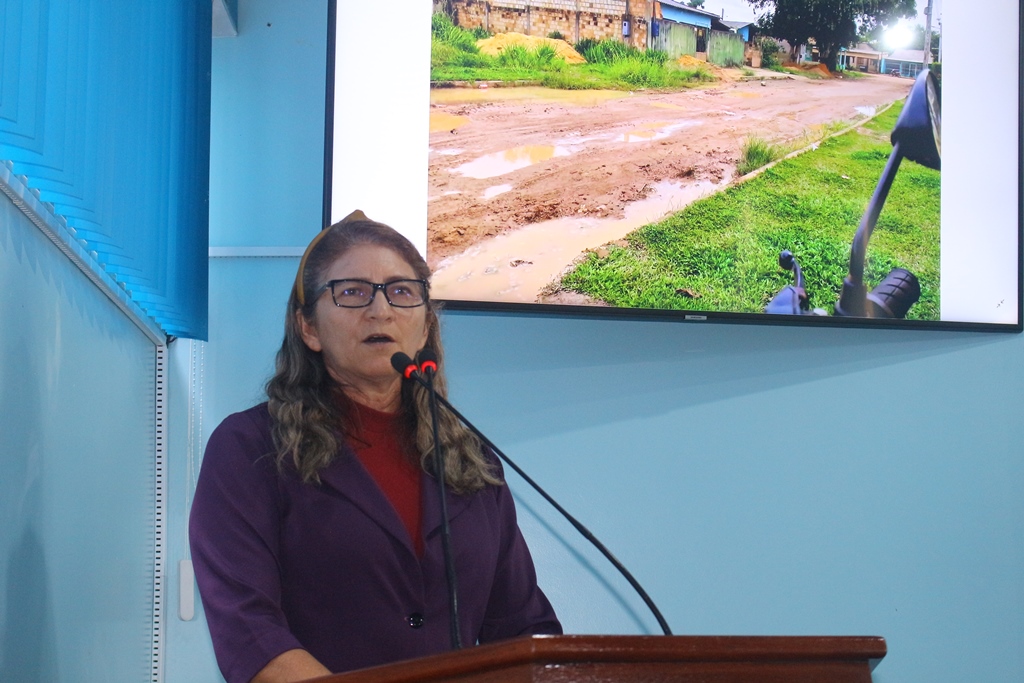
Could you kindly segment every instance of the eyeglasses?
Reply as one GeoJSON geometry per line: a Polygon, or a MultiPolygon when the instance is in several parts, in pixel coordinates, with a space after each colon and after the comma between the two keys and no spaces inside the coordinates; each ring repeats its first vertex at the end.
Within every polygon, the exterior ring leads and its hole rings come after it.
{"type": "Polygon", "coordinates": [[[336,307],[357,308],[370,306],[378,290],[382,291],[386,299],[391,306],[399,308],[414,308],[426,304],[428,286],[426,280],[412,279],[402,279],[381,283],[375,283],[358,279],[339,279],[329,281],[320,288],[318,296],[329,289],[336,307]]]}

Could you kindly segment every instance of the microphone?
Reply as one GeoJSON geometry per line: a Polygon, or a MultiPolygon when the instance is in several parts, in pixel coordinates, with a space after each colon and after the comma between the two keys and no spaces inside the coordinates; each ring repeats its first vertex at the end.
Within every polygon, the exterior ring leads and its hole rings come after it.
{"type": "Polygon", "coordinates": [[[458,613],[457,580],[453,552],[451,546],[451,534],[446,497],[444,456],[439,434],[438,413],[437,402],[438,396],[433,383],[433,376],[437,369],[436,355],[432,350],[424,349],[419,354],[421,361],[419,366],[406,354],[397,351],[391,358],[391,365],[407,379],[415,378],[429,391],[433,434],[435,478],[437,482],[441,509],[441,532],[443,553],[445,562],[450,614],[450,637],[453,650],[462,649],[462,643],[458,613]]]}
{"type": "MultiPolygon", "coordinates": [[[[424,372],[413,371],[406,375],[404,371],[412,361],[406,354],[396,353],[391,360],[392,364],[405,378],[415,381],[428,389],[432,394],[432,398],[439,402],[459,420],[505,463],[509,466],[553,507],[615,567],[642,599],[653,614],[662,630],[664,635],[671,636],[672,632],[667,622],[651,598],[629,571],[591,531],[574,517],[477,428],[443,396],[437,395],[433,388],[433,384],[423,377],[424,372]]],[[[422,365],[432,362],[431,375],[437,369],[436,357],[431,350],[422,365]]],[[[427,349],[420,352],[420,358],[424,359],[427,349]]]]}
{"type": "Polygon", "coordinates": [[[420,362],[419,369],[421,373],[430,379],[437,372],[437,357],[435,352],[429,348],[423,348],[418,355],[420,362]]]}
{"type": "Polygon", "coordinates": [[[391,359],[391,363],[394,369],[406,379],[410,379],[413,374],[419,371],[417,364],[407,355],[401,352],[393,354],[391,359]]]}

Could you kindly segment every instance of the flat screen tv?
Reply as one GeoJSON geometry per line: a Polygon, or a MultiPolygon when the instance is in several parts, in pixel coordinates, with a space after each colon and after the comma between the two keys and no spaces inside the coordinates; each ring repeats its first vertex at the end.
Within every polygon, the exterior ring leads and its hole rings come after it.
{"type": "Polygon", "coordinates": [[[922,74],[922,51],[856,43],[832,50],[824,43],[759,50],[756,25],[729,17],[736,0],[695,10],[680,2],[580,1],[567,10],[558,0],[447,1],[400,0],[387,4],[330,2],[329,16],[324,221],[333,223],[357,208],[405,233],[425,256],[432,270],[432,296],[448,308],[695,321],[1021,331],[1021,20],[1017,4],[990,0],[935,6],[932,20],[942,64],[922,74]]]}

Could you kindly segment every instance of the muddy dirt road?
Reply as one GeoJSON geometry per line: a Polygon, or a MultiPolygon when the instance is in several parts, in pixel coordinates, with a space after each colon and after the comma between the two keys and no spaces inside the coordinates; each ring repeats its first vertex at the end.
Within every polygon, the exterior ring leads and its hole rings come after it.
{"type": "Polygon", "coordinates": [[[428,247],[436,297],[524,302],[541,300],[541,290],[582,252],[619,239],[638,226],[657,220],[730,182],[743,141],[752,134],[776,143],[812,135],[826,123],[864,118],[877,108],[905,96],[913,81],[885,76],[820,80],[781,78],[774,72],[762,72],[773,80],[725,81],[678,93],[570,92],[530,88],[452,89],[432,90],[429,168],[428,247]]]}

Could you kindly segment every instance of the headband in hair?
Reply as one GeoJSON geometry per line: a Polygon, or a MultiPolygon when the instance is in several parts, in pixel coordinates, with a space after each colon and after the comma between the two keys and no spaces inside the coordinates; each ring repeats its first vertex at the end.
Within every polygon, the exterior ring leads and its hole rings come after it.
{"type": "Polygon", "coordinates": [[[303,276],[308,258],[317,245],[328,232],[333,228],[342,226],[348,223],[360,221],[369,221],[368,217],[360,210],[355,210],[340,221],[321,230],[308,245],[301,259],[296,277],[295,285],[298,301],[301,307],[306,305],[303,280],[303,276]]]}

